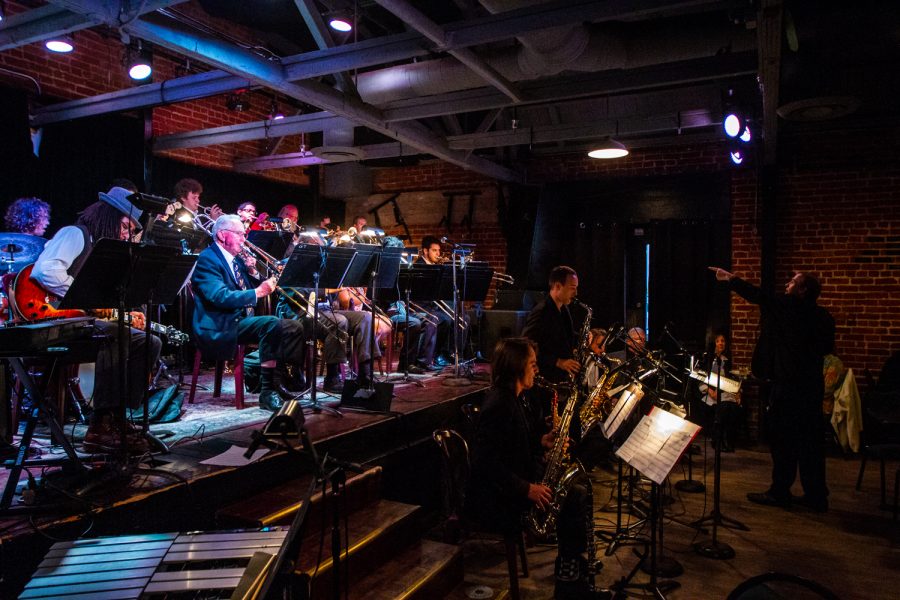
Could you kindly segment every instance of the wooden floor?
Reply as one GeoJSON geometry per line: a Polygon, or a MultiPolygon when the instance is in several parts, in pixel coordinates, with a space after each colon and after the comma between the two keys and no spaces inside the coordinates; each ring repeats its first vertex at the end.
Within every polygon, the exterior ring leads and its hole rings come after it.
{"type": "MultiPolygon", "coordinates": [[[[709,456],[708,494],[689,494],[670,489],[676,501],[667,508],[664,528],[665,554],[681,562],[685,573],[675,579],[681,587],[666,594],[671,600],[724,599],[741,580],[768,571],[782,571],[813,579],[828,587],[844,600],[864,600],[900,598],[900,523],[892,522],[891,511],[880,510],[878,463],[868,465],[861,492],[854,489],[859,467],[858,458],[829,457],[827,466],[831,508],[825,515],[798,508],[788,510],[760,506],[747,501],[745,493],[767,489],[771,463],[765,448],[739,449],[735,454],[723,454],[722,515],[742,521],[751,531],[719,529],[718,539],[732,546],[736,554],[732,560],[718,560],[702,557],[692,550],[692,544],[709,538],[684,525],[710,512],[712,501],[712,451],[709,456]]],[[[496,591],[508,586],[502,546],[485,540],[466,541],[466,589],[483,583],[496,591]]],[[[520,580],[524,599],[547,599],[553,596],[553,562],[557,553],[555,547],[536,547],[529,549],[530,578],[520,580]]],[[[606,544],[598,544],[597,553],[605,566],[597,578],[598,585],[607,587],[628,573],[637,561],[630,547],[621,547],[611,556],[605,556],[606,544]]],[[[613,473],[598,468],[592,475],[595,492],[595,519],[597,527],[608,527],[616,514],[605,510],[616,482],[613,473]]],[[[888,465],[888,485],[892,492],[893,475],[899,465],[888,465]]],[[[700,472],[695,471],[695,479],[703,479],[702,456],[695,456],[700,472]]],[[[650,578],[640,571],[636,581],[647,582],[650,578]]],[[[677,472],[669,479],[673,483],[685,477],[677,472]]],[[[642,592],[634,591],[628,597],[641,597],[642,592]]],[[[800,495],[799,482],[792,491],[800,495]]]]}

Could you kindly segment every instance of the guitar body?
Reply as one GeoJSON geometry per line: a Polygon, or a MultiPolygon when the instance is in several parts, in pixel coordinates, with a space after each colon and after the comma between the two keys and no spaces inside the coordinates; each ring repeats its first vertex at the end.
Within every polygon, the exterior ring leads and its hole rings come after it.
{"type": "Polygon", "coordinates": [[[60,300],[45,290],[37,283],[30,278],[34,266],[33,263],[28,265],[18,273],[11,289],[10,300],[18,317],[19,318],[30,322],[53,318],[68,318],[85,316],[85,312],[81,310],[57,310],[53,304],[60,300]]]}

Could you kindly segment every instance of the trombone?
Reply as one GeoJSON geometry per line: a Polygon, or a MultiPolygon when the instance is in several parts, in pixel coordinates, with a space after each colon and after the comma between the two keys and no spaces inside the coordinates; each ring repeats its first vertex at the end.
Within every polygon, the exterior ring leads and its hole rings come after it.
{"type": "MultiPolygon", "coordinates": [[[[349,340],[349,334],[338,326],[337,322],[330,319],[323,313],[314,310],[316,300],[314,294],[307,296],[297,288],[290,288],[292,294],[276,284],[275,289],[286,301],[292,305],[299,314],[306,314],[310,316],[318,313],[318,326],[322,327],[326,334],[334,337],[340,344],[346,344],[349,340]]],[[[283,267],[283,263],[254,244],[246,240],[242,244],[243,253],[263,264],[269,273],[278,278],[283,267]]]]}

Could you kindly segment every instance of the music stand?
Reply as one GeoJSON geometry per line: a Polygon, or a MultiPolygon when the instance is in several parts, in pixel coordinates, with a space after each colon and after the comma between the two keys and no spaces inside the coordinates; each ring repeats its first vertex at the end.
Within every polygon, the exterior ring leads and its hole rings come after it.
{"type": "Polygon", "coordinates": [[[347,247],[332,247],[328,248],[314,244],[297,244],[279,278],[280,285],[285,288],[305,288],[314,290],[316,299],[313,308],[313,332],[310,343],[311,358],[308,379],[310,383],[310,399],[301,405],[318,413],[323,409],[336,416],[343,416],[337,408],[320,406],[317,401],[316,369],[317,365],[316,347],[318,320],[318,300],[320,285],[329,288],[338,288],[343,286],[344,279],[357,254],[355,249],[347,247]]]}
{"type": "MultiPolygon", "coordinates": [[[[405,324],[407,337],[405,343],[406,347],[405,368],[403,376],[388,379],[389,382],[393,381],[407,383],[412,383],[419,387],[425,387],[422,382],[410,377],[409,372],[409,367],[411,348],[409,337],[409,322],[410,306],[413,301],[431,301],[437,296],[441,283],[441,266],[419,262],[414,262],[399,270],[396,287],[385,291],[391,298],[390,292],[397,291],[397,302],[401,301],[400,289],[402,291],[406,315],[405,324]]],[[[407,254],[411,256],[415,255],[414,249],[406,248],[407,254]]],[[[425,312],[425,319],[431,318],[429,314],[425,312]]]]}
{"type": "Polygon", "coordinates": [[[659,524],[660,506],[660,492],[659,487],[665,480],[684,452],[690,445],[700,430],[699,426],[654,406],[648,415],[644,416],[616,453],[618,457],[651,480],[650,527],[650,543],[647,551],[631,572],[612,587],[618,592],[624,592],[626,588],[640,589],[651,593],[655,598],[664,599],[664,592],[679,587],[680,583],[673,581],[658,581],[657,576],[657,529],[659,524]],[[651,580],[645,584],[635,584],[629,583],[648,556],[650,561],[649,575],[651,580]]]}
{"type": "Polygon", "coordinates": [[[709,514],[691,524],[700,527],[706,522],[712,522],[712,530],[711,539],[693,544],[695,552],[707,558],[722,559],[729,559],[735,557],[735,551],[729,544],[719,541],[717,536],[719,527],[722,526],[749,532],[748,527],[740,521],[723,515],[720,508],[721,492],[721,472],[722,428],[720,410],[722,392],[737,393],[740,388],[740,382],[728,378],[721,372],[722,364],[721,357],[717,356],[712,361],[711,366],[716,368],[714,373],[710,368],[710,373],[704,378],[705,374],[694,371],[690,373],[691,377],[701,380],[707,385],[707,393],[712,389],[716,389],[716,399],[714,411],[713,438],[715,443],[714,460],[713,508],[709,514]]]}
{"type": "MultiPolygon", "coordinates": [[[[161,273],[156,288],[153,288],[147,302],[147,306],[145,322],[145,334],[148,340],[152,332],[151,316],[155,306],[171,304],[175,302],[184,288],[188,283],[193,272],[198,256],[191,254],[173,254],[161,273]]],[[[149,410],[150,386],[144,389],[142,425],[145,437],[163,453],[168,453],[169,449],[165,443],[151,434],[149,428],[149,410]]],[[[146,352],[145,379],[149,380],[152,369],[149,352],[146,352]]]]}
{"type": "Polygon", "coordinates": [[[283,234],[279,231],[257,230],[252,230],[248,232],[247,241],[258,247],[268,254],[276,258],[283,257],[287,250],[290,238],[289,234],[283,234]]]}
{"type": "MultiPolygon", "coordinates": [[[[80,271],[60,304],[61,309],[96,309],[116,306],[118,310],[117,325],[118,357],[118,388],[120,395],[127,395],[129,388],[125,357],[130,339],[126,340],[125,312],[146,304],[160,285],[160,278],[174,256],[179,255],[176,249],[162,246],[142,245],[105,238],[98,241],[91,249],[80,271]]],[[[127,462],[127,437],[124,425],[126,418],[126,402],[122,401],[119,408],[119,418],[123,425],[121,433],[121,446],[123,462],[127,462]]],[[[144,351],[149,352],[149,339],[144,351]]]]}

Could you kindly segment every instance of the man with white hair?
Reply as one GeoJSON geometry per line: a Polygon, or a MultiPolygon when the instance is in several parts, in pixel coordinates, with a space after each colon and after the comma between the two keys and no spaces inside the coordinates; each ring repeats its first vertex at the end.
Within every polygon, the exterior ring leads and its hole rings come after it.
{"type": "Polygon", "coordinates": [[[276,278],[261,279],[253,259],[241,255],[246,235],[244,227],[238,215],[228,214],[217,218],[212,231],[213,244],[200,253],[192,278],[192,284],[195,297],[195,308],[193,316],[193,332],[198,346],[207,359],[224,360],[233,358],[238,344],[251,342],[259,344],[261,375],[260,408],[277,411],[283,402],[276,390],[276,366],[279,355],[282,329],[276,316],[254,316],[256,301],[275,292],[276,278]]]}

